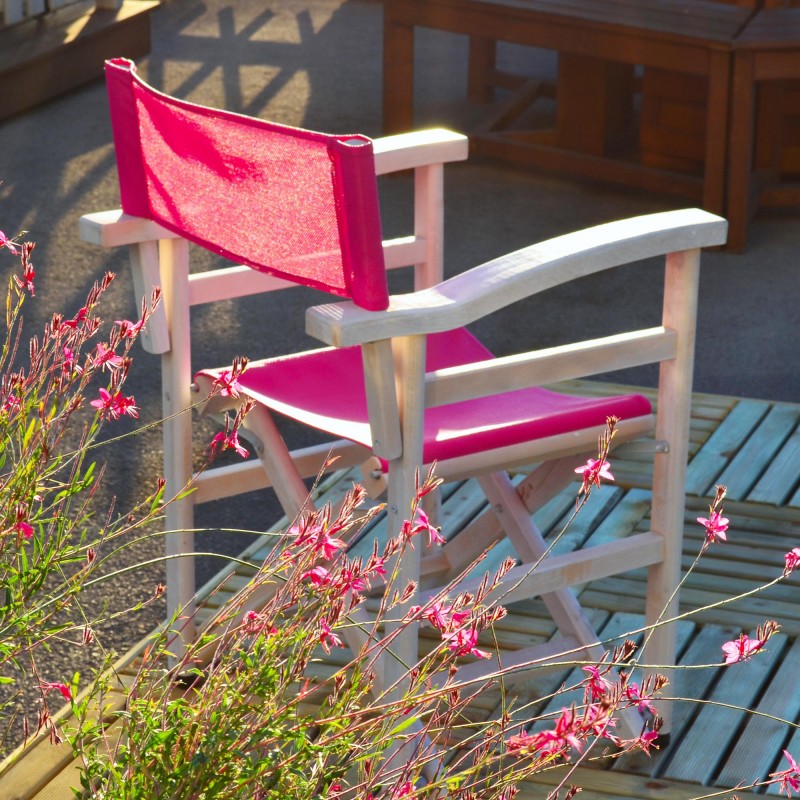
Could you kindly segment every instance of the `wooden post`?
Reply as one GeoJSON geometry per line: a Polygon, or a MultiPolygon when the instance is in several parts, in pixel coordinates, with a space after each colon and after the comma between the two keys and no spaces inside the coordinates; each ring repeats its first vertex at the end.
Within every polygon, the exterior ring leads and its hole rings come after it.
{"type": "MultiPolygon", "coordinates": [[[[162,294],[170,332],[170,350],[162,356],[162,397],[164,462],[167,500],[183,489],[192,475],[191,364],[190,325],[188,295],[189,257],[187,240],[170,239],[160,241],[162,294]]],[[[171,650],[178,658],[194,635],[194,605],[195,583],[194,558],[185,555],[194,551],[193,520],[193,504],[191,496],[168,504],[166,509],[167,599],[167,620],[179,613],[178,628],[181,634],[171,650]]]]}
{"type": "MultiPolygon", "coordinates": [[[[415,490],[415,471],[422,466],[422,438],[424,411],[425,336],[410,336],[393,341],[403,442],[403,451],[400,457],[389,462],[389,489],[387,509],[387,538],[399,535],[403,521],[409,518],[415,490]]],[[[401,622],[407,608],[414,604],[417,591],[404,604],[396,607],[391,612],[392,621],[386,624],[387,635],[404,627],[402,634],[395,639],[383,667],[384,685],[390,687],[401,679],[417,661],[417,626],[401,622]]],[[[407,548],[401,559],[397,581],[393,588],[402,592],[410,581],[419,581],[420,544],[413,548],[407,548]]],[[[396,691],[389,695],[395,697],[402,693],[403,686],[401,682],[396,691]]]]}
{"type": "Polygon", "coordinates": [[[424,262],[415,266],[415,278],[414,287],[415,291],[433,287],[443,280],[444,198],[444,171],[443,164],[434,164],[416,168],[415,172],[414,207],[414,236],[423,239],[425,245],[424,262]]]}
{"type": "MultiPolygon", "coordinates": [[[[680,581],[685,497],[685,487],[690,423],[697,299],[699,280],[700,249],[668,254],[666,261],[663,318],[663,325],[678,332],[677,352],[674,359],[661,362],[657,407],[658,415],[655,439],[668,442],[669,452],[655,454],[651,519],[651,530],[664,537],[664,560],[650,568],[646,604],[646,621],[649,625],[676,615],[679,607],[678,596],[673,594],[680,581]]],[[[676,654],[676,625],[671,624],[658,626],[648,637],[641,657],[644,663],[653,664],[657,673],[660,665],[674,665],[676,654]]],[[[662,735],[670,732],[670,703],[659,709],[664,720],[662,735]]]]}

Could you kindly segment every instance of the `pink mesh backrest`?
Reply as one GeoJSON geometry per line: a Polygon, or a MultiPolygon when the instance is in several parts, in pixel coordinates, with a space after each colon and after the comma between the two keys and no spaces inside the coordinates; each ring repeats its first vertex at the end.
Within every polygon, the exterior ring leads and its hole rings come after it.
{"type": "Polygon", "coordinates": [[[106,62],[106,74],[123,209],[128,214],[145,217],[225,257],[290,280],[350,298],[360,306],[373,310],[385,309],[388,301],[372,144],[366,137],[319,134],[184,102],[158,92],[137,77],[134,64],[124,58],[106,62]]]}

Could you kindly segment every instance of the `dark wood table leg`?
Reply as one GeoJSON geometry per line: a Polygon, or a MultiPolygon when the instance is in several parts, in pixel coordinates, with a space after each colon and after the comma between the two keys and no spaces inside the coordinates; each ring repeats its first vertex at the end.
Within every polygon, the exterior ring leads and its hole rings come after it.
{"type": "Polygon", "coordinates": [[[476,36],[469,36],[469,50],[467,95],[468,101],[480,103],[489,103],[495,100],[494,84],[492,76],[496,68],[497,43],[492,39],[476,36]]]}
{"type": "Polygon", "coordinates": [[[725,214],[725,203],[728,133],[728,117],[730,101],[730,87],[729,78],[731,59],[729,51],[711,50],[710,57],[706,119],[706,132],[703,201],[703,207],[708,211],[719,214],[725,214]]]}
{"type": "Polygon", "coordinates": [[[414,121],[414,26],[397,22],[392,15],[394,8],[402,6],[402,0],[386,0],[384,7],[383,52],[383,134],[393,134],[412,130],[414,121]]]}
{"type": "Polygon", "coordinates": [[[558,57],[557,107],[556,138],[557,146],[597,156],[605,155],[608,148],[629,132],[632,124],[634,76],[632,66],[597,58],[561,52],[558,57]]]}
{"type": "Polygon", "coordinates": [[[750,212],[751,190],[755,121],[755,85],[752,52],[740,51],[734,59],[729,148],[728,190],[726,214],[729,222],[728,248],[736,252],[742,251],[745,245],[750,212]]]}

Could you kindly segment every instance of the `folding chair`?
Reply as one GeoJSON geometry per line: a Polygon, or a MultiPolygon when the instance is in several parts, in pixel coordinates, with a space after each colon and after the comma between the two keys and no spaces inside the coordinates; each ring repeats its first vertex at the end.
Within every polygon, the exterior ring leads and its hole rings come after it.
{"type": "MultiPolygon", "coordinates": [[[[403,578],[448,581],[488,546],[508,535],[522,563],[506,577],[513,598],[542,596],[562,635],[542,650],[524,649],[507,667],[575,647],[597,659],[604,650],[569,586],[641,567],[648,567],[647,620],[675,611],[683,522],[684,472],[687,456],[699,248],[724,243],[726,221],[699,210],[669,212],[608,224],[533,245],[442,282],[442,163],[467,158],[466,138],[440,129],[371,141],[361,136],[327,136],[201,107],[160,94],[137,77],[133,63],[119,58],[106,66],[123,210],[89,215],[80,220],[83,238],[107,246],[129,245],[138,297],[160,284],[164,300],[147,333],[146,346],[163,356],[165,478],[174,491],[191,477],[191,414],[179,414],[193,403],[189,308],[197,304],[300,284],[320,288],[349,300],[309,308],[306,329],[329,348],[252,363],[239,382],[256,404],[246,421],[259,442],[259,459],[201,474],[196,493],[169,508],[170,553],[192,551],[193,505],[271,484],[290,520],[307,503],[305,477],[316,475],[331,449],[341,457],[336,468],[377,460],[388,474],[388,534],[398,531],[415,491],[415,471],[436,461],[436,474],[446,480],[477,475],[493,509],[476,526],[422,559],[418,547],[403,556],[403,578]],[[658,255],[667,255],[663,326],[510,357],[495,358],[463,326],[525,297],[600,270],[658,255]],[[575,477],[573,469],[593,454],[609,414],[619,417],[617,440],[624,441],[653,431],[661,446],[656,456],[651,531],[565,556],[546,558],[531,576],[530,567],[546,548],[530,512],[575,477]],[[542,384],[661,361],[657,419],[643,395],[579,398],[540,388],[542,384]],[[382,243],[375,175],[407,169],[415,170],[414,235],[382,243]],[[292,453],[287,449],[273,417],[276,412],[334,435],[335,443],[292,453]],[[188,240],[244,265],[190,275],[188,240]],[[413,264],[416,291],[389,297],[385,269],[413,264]],[[523,484],[515,487],[505,469],[539,463],[523,484]]],[[[168,561],[168,611],[191,613],[194,584],[190,559],[168,561]]],[[[675,658],[674,626],[664,626],[652,637],[645,658],[667,665],[675,658]]],[[[385,660],[383,681],[390,686],[400,662],[415,662],[417,639],[409,635],[396,642],[397,661],[385,660]]],[[[465,677],[473,677],[480,664],[465,665],[465,677]]]]}

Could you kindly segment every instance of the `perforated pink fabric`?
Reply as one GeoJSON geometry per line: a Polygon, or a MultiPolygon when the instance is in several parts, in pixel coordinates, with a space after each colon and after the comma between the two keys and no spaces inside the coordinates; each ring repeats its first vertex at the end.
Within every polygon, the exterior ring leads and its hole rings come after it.
{"type": "Polygon", "coordinates": [[[134,64],[124,58],[106,62],[106,74],[123,210],[132,215],[147,217],[218,254],[266,272],[351,299],[364,308],[382,311],[388,304],[372,143],[365,137],[320,134],[184,102],[158,92],[137,77],[134,64]]]}

